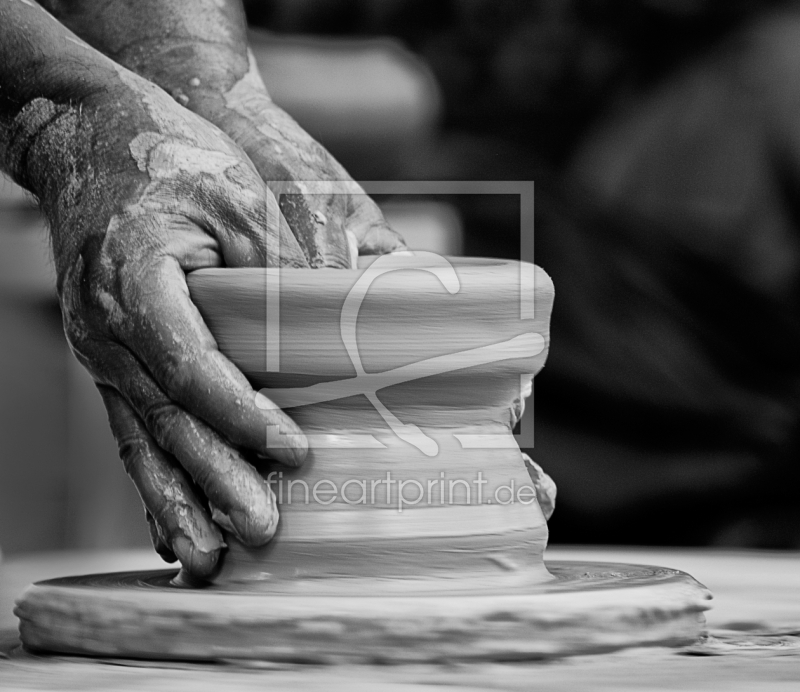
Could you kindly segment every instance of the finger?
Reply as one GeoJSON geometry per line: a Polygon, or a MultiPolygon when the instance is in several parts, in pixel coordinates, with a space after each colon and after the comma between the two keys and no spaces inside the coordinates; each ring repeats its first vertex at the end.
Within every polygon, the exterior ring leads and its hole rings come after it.
{"type": "Polygon", "coordinates": [[[364,194],[351,195],[349,211],[346,227],[357,239],[360,255],[378,255],[408,249],[402,237],[388,226],[379,207],[371,198],[364,194]]]}
{"type": "Polygon", "coordinates": [[[217,344],[189,296],[184,273],[173,258],[163,258],[152,262],[145,274],[132,283],[129,313],[137,316],[117,326],[118,337],[131,348],[141,361],[146,363],[153,377],[170,399],[203,420],[233,443],[292,466],[300,465],[307,455],[308,443],[300,428],[282,411],[252,389],[246,378],[217,348],[217,344]]]}
{"type": "Polygon", "coordinates": [[[282,215],[272,192],[265,185],[262,189],[263,198],[249,199],[247,204],[229,194],[215,204],[217,215],[212,226],[212,233],[218,241],[226,265],[234,267],[272,267],[283,266],[304,268],[310,266],[306,256],[282,215]]]}
{"type": "Polygon", "coordinates": [[[310,161],[300,153],[303,147],[283,153],[286,160],[276,161],[274,148],[261,138],[261,144],[256,141],[245,148],[266,184],[278,200],[279,209],[302,250],[309,266],[316,268],[324,267],[349,268],[349,255],[343,227],[347,213],[348,196],[344,190],[340,193],[331,194],[332,186],[339,187],[341,183],[330,183],[339,176],[329,169],[327,154],[315,161],[310,161]]]}
{"type": "Polygon", "coordinates": [[[108,413],[111,427],[119,446],[119,451],[127,473],[132,479],[155,526],[155,548],[168,561],[174,561],[176,556],[190,573],[199,577],[207,577],[211,575],[217,563],[220,552],[224,545],[220,531],[212,522],[196,497],[182,470],[160,449],[139,418],[119,393],[107,386],[98,386],[108,413]]]}
{"type": "Polygon", "coordinates": [[[157,525],[152,515],[146,509],[145,515],[148,526],[150,538],[154,549],[165,562],[170,563],[174,563],[177,559],[173,551],[169,546],[169,540],[165,531],[157,525]]]}
{"type": "MultiPolygon", "coordinates": [[[[230,266],[284,266],[307,267],[308,263],[299,245],[286,224],[281,224],[277,200],[249,162],[216,152],[228,161],[223,173],[215,175],[179,175],[166,179],[159,179],[157,198],[161,215],[171,215],[173,221],[184,216],[184,223],[194,224],[216,240],[226,264],[230,266]]],[[[150,157],[160,155],[170,161],[181,148],[168,138],[156,143],[150,153],[150,157]]]]}
{"type": "Polygon", "coordinates": [[[344,224],[347,208],[347,196],[343,194],[322,194],[312,192],[307,184],[298,182],[287,182],[282,184],[286,190],[279,194],[279,203],[280,209],[291,231],[305,253],[311,268],[331,267],[336,268],[350,268],[350,255],[347,240],[344,234],[344,224]]]}
{"type": "Polygon", "coordinates": [[[371,226],[359,239],[359,255],[380,255],[407,249],[404,239],[385,224],[371,226]]]}
{"type": "MultiPolygon", "coordinates": [[[[113,351],[114,367],[109,376],[134,410],[159,448],[172,455],[200,488],[208,501],[214,521],[249,546],[262,546],[275,534],[278,522],[278,509],[274,494],[252,465],[247,462],[241,453],[207,425],[170,400],[128,350],[118,344],[108,344],[106,350],[113,351]]],[[[158,523],[159,515],[153,512],[158,523]]]]}
{"type": "Polygon", "coordinates": [[[557,493],[557,488],[552,478],[527,454],[523,452],[522,457],[531,479],[534,485],[536,496],[542,512],[546,520],[549,520],[555,509],[557,493]]]}
{"type": "Polygon", "coordinates": [[[235,195],[229,190],[222,190],[215,199],[217,218],[212,232],[218,240],[226,265],[236,267],[275,267],[280,266],[304,268],[310,265],[305,253],[282,213],[275,195],[258,179],[259,195],[253,195],[249,188],[246,195],[235,195]]]}

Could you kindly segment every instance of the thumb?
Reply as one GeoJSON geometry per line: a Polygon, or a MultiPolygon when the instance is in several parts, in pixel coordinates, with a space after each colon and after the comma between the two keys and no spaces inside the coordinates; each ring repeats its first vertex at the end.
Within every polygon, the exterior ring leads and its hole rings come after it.
{"type": "Polygon", "coordinates": [[[365,194],[351,196],[350,212],[347,219],[346,230],[355,237],[358,249],[359,255],[379,255],[407,249],[405,241],[399,234],[392,230],[386,222],[380,209],[376,203],[365,194]]]}
{"type": "Polygon", "coordinates": [[[214,228],[226,265],[235,267],[260,266],[272,267],[281,266],[308,267],[308,262],[284,217],[272,192],[264,184],[261,188],[261,195],[253,195],[249,189],[246,194],[230,194],[226,197],[222,196],[218,212],[214,228]]]}
{"type": "Polygon", "coordinates": [[[402,250],[408,249],[404,239],[384,222],[372,226],[367,229],[358,240],[358,250],[360,255],[380,255],[402,250]]]}

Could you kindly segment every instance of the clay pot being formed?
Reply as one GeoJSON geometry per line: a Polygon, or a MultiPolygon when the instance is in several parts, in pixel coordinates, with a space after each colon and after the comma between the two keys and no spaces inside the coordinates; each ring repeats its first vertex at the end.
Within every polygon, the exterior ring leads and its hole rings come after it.
{"type": "Polygon", "coordinates": [[[231,587],[323,593],[366,588],[370,593],[522,588],[551,578],[542,561],[548,533],[532,482],[512,432],[521,401],[546,358],[553,287],[546,273],[534,265],[498,259],[442,258],[429,252],[362,258],[358,270],[246,269],[208,269],[189,275],[190,293],[223,351],[265,395],[286,411],[309,436],[310,454],[299,470],[265,464],[259,469],[278,497],[282,517],[275,538],[255,551],[226,536],[230,548],[215,582],[231,587]]]}

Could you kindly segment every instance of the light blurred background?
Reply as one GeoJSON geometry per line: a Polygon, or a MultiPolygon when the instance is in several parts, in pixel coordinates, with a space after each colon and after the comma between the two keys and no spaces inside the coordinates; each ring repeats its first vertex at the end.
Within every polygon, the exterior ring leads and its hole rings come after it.
{"type": "MultiPolygon", "coordinates": [[[[337,156],[357,180],[520,180],[536,182],[536,261],[553,276],[557,291],[550,360],[536,381],[536,436],[532,456],[557,480],[560,503],[550,525],[552,542],[800,548],[800,504],[797,499],[800,403],[800,195],[800,9],[797,2],[730,0],[247,0],[253,48],[272,97],[337,156]]],[[[147,530],[137,496],[124,474],[94,386],[70,355],[63,337],[43,222],[25,194],[5,180],[0,188],[0,544],[6,553],[63,548],[101,548],[148,545],[147,530]]],[[[391,224],[416,248],[451,254],[519,257],[519,199],[511,195],[381,195],[378,200],[391,224]]]]}

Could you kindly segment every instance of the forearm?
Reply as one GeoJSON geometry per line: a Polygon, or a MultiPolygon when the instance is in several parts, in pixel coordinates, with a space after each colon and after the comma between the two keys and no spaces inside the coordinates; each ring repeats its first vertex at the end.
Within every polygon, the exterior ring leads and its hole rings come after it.
{"type": "Polygon", "coordinates": [[[224,104],[224,95],[248,74],[246,24],[240,0],[112,0],[42,0],[42,4],[53,12],[56,17],[85,41],[119,64],[161,87],[179,103],[213,122],[218,119],[224,104]]]}
{"type": "Polygon", "coordinates": [[[146,103],[154,98],[154,87],[92,48],[32,0],[0,0],[0,165],[4,171],[24,183],[29,190],[48,201],[48,191],[55,181],[61,183],[86,172],[69,159],[70,150],[76,147],[81,136],[90,137],[83,145],[94,156],[110,156],[119,149],[118,142],[128,142],[143,131],[159,131],[159,124],[146,103]],[[60,140],[48,149],[42,140],[47,133],[58,128],[60,140]],[[37,160],[46,157],[51,167],[72,166],[71,175],[49,168],[37,160]]]}

